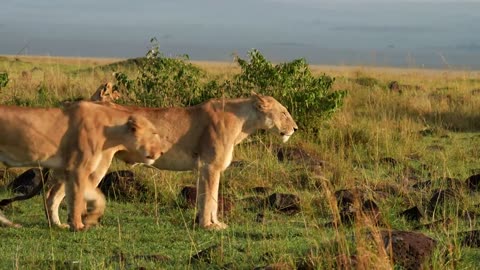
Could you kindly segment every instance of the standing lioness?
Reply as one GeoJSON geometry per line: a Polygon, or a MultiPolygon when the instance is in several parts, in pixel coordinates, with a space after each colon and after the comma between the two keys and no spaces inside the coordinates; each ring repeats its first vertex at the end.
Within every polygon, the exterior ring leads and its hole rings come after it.
{"type": "Polygon", "coordinates": [[[115,153],[119,151],[128,151],[135,161],[153,164],[165,149],[154,125],[144,117],[133,112],[129,112],[89,102],[79,102],[70,105],[63,109],[55,108],[30,108],[11,106],[0,106],[0,161],[11,167],[40,166],[64,171],[66,178],[66,193],[71,229],[80,230],[85,227],[82,217],[86,210],[86,202],[92,204],[95,211],[86,213],[85,221],[93,220],[103,213],[104,201],[103,195],[96,188],[97,184],[105,174],[115,153]]]}
{"type": "MultiPolygon", "coordinates": [[[[213,99],[195,106],[184,108],[146,108],[108,104],[112,107],[128,113],[140,114],[146,117],[156,126],[161,137],[166,139],[170,149],[152,164],[157,168],[165,170],[180,171],[197,170],[200,175],[198,183],[198,214],[200,226],[209,229],[222,229],[227,227],[225,223],[220,222],[217,215],[220,174],[229,166],[232,159],[234,146],[259,129],[268,130],[280,136],[285,143],[296,130],[297,126],[286,108],[272,97],[253,94],[250,98],[228,99],[213,99]]],[[[59,183],[52,187],[47,204],[47,213],[54,224],[61,226],[58,214],[59,205],[64,196],[63,185],[59,183]]],[[[115,156],[129,163],[134,162],[136,158],[132,153],[122,151],[115,156]]]]}

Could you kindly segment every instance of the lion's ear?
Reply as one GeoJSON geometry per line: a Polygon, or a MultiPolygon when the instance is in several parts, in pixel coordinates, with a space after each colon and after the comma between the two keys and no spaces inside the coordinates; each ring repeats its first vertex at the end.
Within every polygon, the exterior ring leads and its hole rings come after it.
{"type": "Polygon", "coordinates": [[[109,82],[105,84],[102,89],[100,93],[101,98],[107,97],[107,96],[111,95],[111,94],[113,90],[113,86],[111,82],[109,82]]]}
{"type": "Polygon", "coordinates": [[[255,101],[255,106],[258,110],[263,111],[270,108],[270,102],[263,96],[252,91],[252,95],[255,101]]]}
{"type": "Polygon", "coordinates": [[[127,124],[128,130],[134,134],[136,134],[140,127],[139,122],[139,120],[137,116],[132,115],[130,116],[129,116],[127,124]]]}

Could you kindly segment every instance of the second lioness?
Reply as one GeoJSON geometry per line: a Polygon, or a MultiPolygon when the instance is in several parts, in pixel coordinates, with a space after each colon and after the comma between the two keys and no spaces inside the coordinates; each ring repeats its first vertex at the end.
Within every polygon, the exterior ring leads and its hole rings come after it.
{"type": "MultiPolygon", "coordinates": [[[[222,229],[227,227],[225,223],[220,222],[217,215],[220,174],[229,166],[232,159],[234,147],[251,134],[260,129],[268,130],[280,136],[285,143],[297,129],[297,125],[285,107],[272,97],[253,94],[250,98],[226,99],[213,99],[195,106],[184,108],[148,108],[125,106],[109,104],[114,108],[131,113],[141,114],[147,118],[156,126],[161,137],[166,139],[171,148],[152,165],[160,169],[178,171],[198,170],[200,175],[198,183],[198,215],[200,226],[207,229],[222,229]]],[[[61,185],[53,187],[50,197],[56,199],[48,205],[47,213],[51,215],[53,222],[60,226],[58,215],[58,207],[64,195],[61,185]]],[[[129,163],[135,161],[135,156],[127,152],[120,152],[115,156],[129,163]]]]}
{"type": "Polygon", "coordinates": [[[70,105],[63,109],[57,108],[29,108],[13,106],[0,106],[0,161],[10,167],[40,166],[54,169],[64,172],[66,176],[65,182],[61,184],[66,186],[65,191],[69,210],[70,222],[72,230],[81,230],[85,226],[82,220],[82,214],[87,214],[84,220],[95,222],[97,218],[103,214],[104,200],[103,196],[96,187],[99,181],[105,174],[115,153],[119,151],[128,151],[135,161],[151,164],[158,158],[165,149],[155,127],[151,122],[141,115],[90,102],[79,102],[70,105]],[[86,202],[90,202],[96,210],[86,213],[86,202]]]}

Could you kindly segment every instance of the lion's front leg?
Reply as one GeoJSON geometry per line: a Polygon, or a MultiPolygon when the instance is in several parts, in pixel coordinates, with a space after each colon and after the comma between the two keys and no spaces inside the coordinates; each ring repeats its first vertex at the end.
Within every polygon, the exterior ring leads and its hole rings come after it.
{"type": "Polygon", "coordinates": [[[199,222],[200,226],[206,229],[212,229],[217,230],[224,229],[228,227],[226,224],[219,221],[217,216],[218,204],[218,198],[220,175],[220,170],[216,169],[211,166],[206,165],[201,167],[199,171],[200,175],[197,185],[198,194],[197,195],[197,201],[199,222]]]}
{"type": "Polygon", "coordinates": [[[86,206],[85,199],[85,182],[89,175],[79,169],[74,171],[69,171],[67,174],[65,189],[68,211],[68,220],[71,230],[78,231],[83,230],[85,226],[82,221],[82,214],[84,211],[86,206]]]}
{"type": "Polygon", "coordinates": [[[84,224],[88,227],[94,226],[98,224],[101,218],[104,214],[106,206],[106,200],[104,194],[97,187],[105,175],[112,162],[113,156],[115,152],[109,151],[102,153],[101,159],[94,171],[90,174],[89,179],[89,185],[86,196],[87,206],[85,214],[84,212],[83,220],[84,224]]]}

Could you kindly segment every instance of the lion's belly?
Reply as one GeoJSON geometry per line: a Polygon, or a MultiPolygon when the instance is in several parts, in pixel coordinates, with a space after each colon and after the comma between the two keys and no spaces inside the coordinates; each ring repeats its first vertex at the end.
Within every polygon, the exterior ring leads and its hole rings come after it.
{"type": "Polygon", "coordinates": [[[192,170],[196,168],[196,159],[191,155],[187,154],[184,152],[179,152],[175,153],[171,152],[167,152],[158,159],[156,161],[153,166],[159,169],[165,170],[176,171],[187,171],[192,170]]]}
{"type": "Polygon", "coordinates": [[[63,159],[59,156],[53,156],[49,158],[42,158],[34,157],[26,155],[15,155],[10,153],[0,152],[0,161],[8,166],[13,167],[41,166],[54,169],[63,167],[64,165],[63,159]]]}

